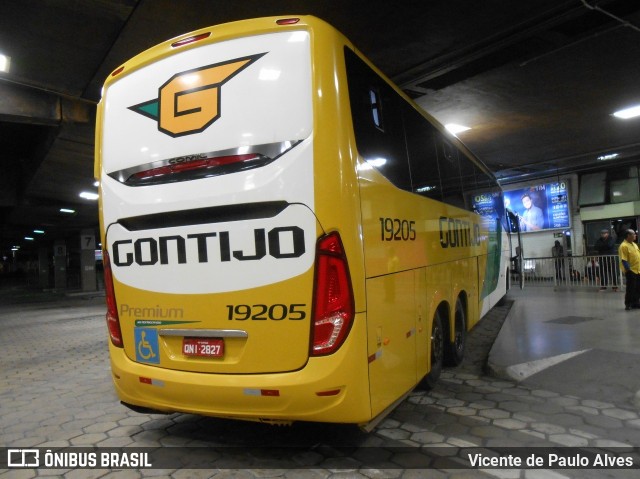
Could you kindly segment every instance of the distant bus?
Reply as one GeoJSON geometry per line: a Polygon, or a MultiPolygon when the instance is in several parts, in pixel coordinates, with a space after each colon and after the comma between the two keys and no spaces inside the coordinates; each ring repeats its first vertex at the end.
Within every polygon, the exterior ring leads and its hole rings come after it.
{"type": "Polygon", "coordinates": [[[420,382],[433,387],[444,365],[462,361],[467,331],[507,292],[510,250],[503,207],[482,216],[471,211],[474,192],[502,195],[494,176],[467,149],[388,80],[338,31],[315,17],[282,17],[241,21],[195,31],[149,49],[118,68],[107,78],[97,116],[95,176],[100,182],[100,217],[107,296],[109,344],[113,380],[120,400],[133,409],[187,413],[277,423],[299,420],[358,424],[366,428],[385,415],[420,382]]]}

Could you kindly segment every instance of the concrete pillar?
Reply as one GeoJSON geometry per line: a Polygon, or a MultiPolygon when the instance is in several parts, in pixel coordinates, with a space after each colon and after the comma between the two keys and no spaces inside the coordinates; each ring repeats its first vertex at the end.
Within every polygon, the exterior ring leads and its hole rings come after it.
{"type": "Polygon", "coordinates": [[[39,287],[44,290],[50,288],[49,277],[49,263],[50,249],[47,247],[40,247],[38,253],[38,265],[39,283],[39,287]]]}
{"type": "Polygon", "coordinates": [[[94,230],[82,230],[80,235],[81,247],[80,263],[82,291],[96,291],[97,287],[96,278],[96,267],[95,252],[96,246],[94,230]]]}
{"type": "Polygon", "coordinates": [[[64,290],[67,286],[67,252],[65,240],[56,240],[54,243],[54,286],[56,290],[64,290]]]}

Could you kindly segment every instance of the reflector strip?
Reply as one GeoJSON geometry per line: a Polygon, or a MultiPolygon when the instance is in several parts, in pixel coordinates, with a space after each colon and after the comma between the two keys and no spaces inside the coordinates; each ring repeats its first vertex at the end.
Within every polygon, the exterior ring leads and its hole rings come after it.
{"type": "Polygon", "coordinates": [[[340,393],[341,389],[333,389],[335,390],[331,390],[316,392],[316,395],[321,397],[332,396],[338,395],[340,393]]]}
{"type": "Polygon", "coordinates": [[[279,390],[262,389],[246,388],[243,391],[245,395],[254,396],[269,396],[276,397],[280,396],[280,394],[279,390]]]}
{"type": "Polygon", "coordinates": [[[261,395],[264,396],[272,396],[276,397],[280,395],[279,390],[270,390],[262,389],[261,391],[261,395]]]}
{"type": "Polygon", "coordinates": [[[143,377],[139,377],[139,379],[140,383],[145,384],[152,385],[158,387],[164,387],[164,381],[150,378],[143,377]]]}
{"type": "Polygon", "coordinates": [[[373,354],[368,357],[368,363],[371,363],[382,356],[382,349],[378,350],[373,354]]]}

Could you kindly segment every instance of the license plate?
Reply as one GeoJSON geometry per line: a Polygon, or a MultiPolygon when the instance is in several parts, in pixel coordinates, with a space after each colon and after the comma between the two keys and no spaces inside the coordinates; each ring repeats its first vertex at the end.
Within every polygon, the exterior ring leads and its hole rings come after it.
{"type": "Polygon", "coordinates": [[[224,340],[215,338],[184,338],[183,340],[182,351],[185,356],[206,357],[211,357],[215,358],[224,356],[224,340]]]}

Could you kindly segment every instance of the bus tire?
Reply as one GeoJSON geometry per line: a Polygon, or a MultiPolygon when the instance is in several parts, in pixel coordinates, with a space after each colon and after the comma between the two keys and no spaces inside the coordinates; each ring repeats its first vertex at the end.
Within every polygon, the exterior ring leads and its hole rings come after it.
{"type": "Polygon", "coordinates": [[[463,303],[459,297],[456,302],[453,328],[454,326],[454,338],[452,342],[447,341],[446,345],[444,361],[447,366],[458,366],[463,361],[466,347],[466,338],[467,326],[466,315],[463,303]]]}
{"type": "Polygon", "coordinates": [[[431,368],[429,373],[425,377],[422,382],[422,385],[427,389],[433,389],[435,386],[440,376],[443,367],[444,359],[444,333],[443,326],[439,311],[437,311],[432,322],[432,328],[430,340],[431,368]]]}

